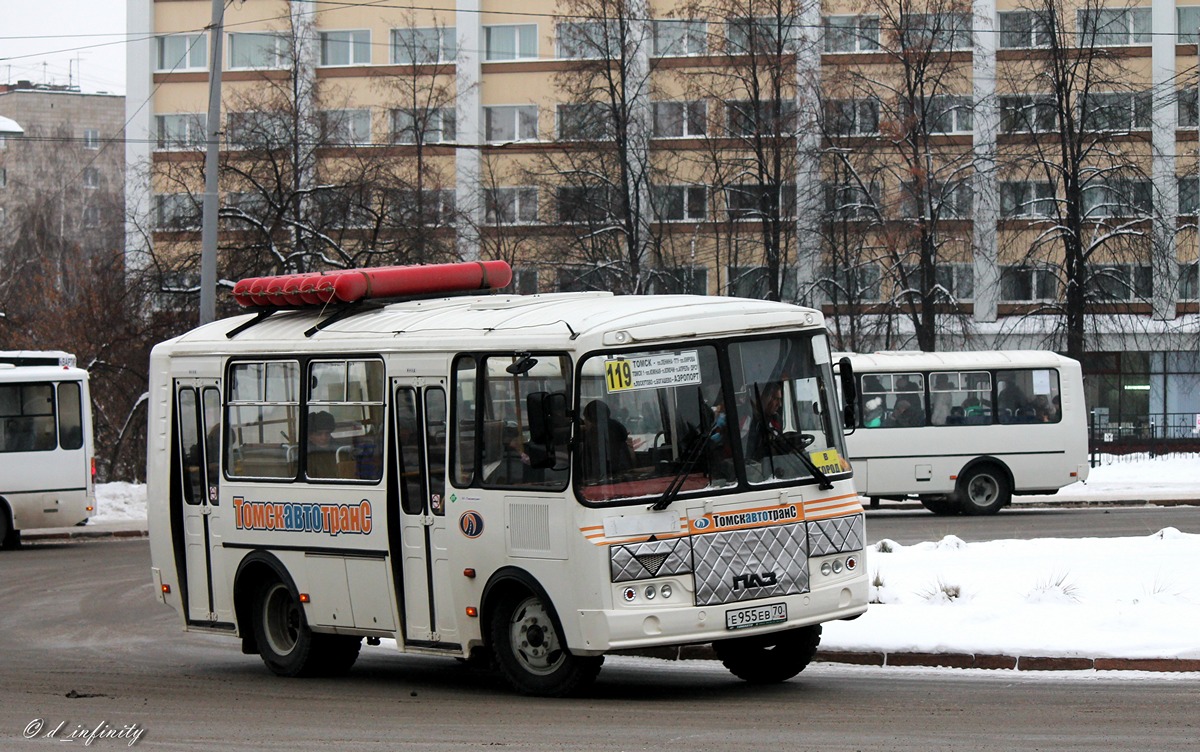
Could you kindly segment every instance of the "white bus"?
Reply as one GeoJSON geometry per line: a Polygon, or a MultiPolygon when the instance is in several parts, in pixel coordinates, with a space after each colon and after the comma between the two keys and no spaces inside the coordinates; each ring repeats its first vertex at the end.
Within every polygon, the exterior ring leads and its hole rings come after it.
{"type": "Polygon", "coordinates": [[[75,356],[59,351],[0,351],[0,546],[7,548],[19,546],[21,529],[74,526],[86,522],[95,511],[95,502],[90,401],[87,372],[75,366],[75,356]]]}
{"type": "Polygon", "coordinates": [[[938,514],[992,514],[1011,503],[1012,493],[1053,494],[1063,487],[1088,477],[1087,421],[1080,365],[1077,361],[1046,351],[993,351],[953,353],[889,352],[849,355],[859,387],[857,428],[846,438],[859,491],[872,499],[901,499],[915,494],[926,508],[938,514]]]}
{"type": "MultiPolygon", "coordinates": [[[[362,640],[394,639],[402,652],[469,658],[490,653],[507,681],[521,692],[555,696],[579,691],[596,676],[606,652],[711,641],[730,671],[751,682],[780,682],[802,671],[817,650],[822,622],[855,617],[866,610],[863,513],[845,455],[828,345],[820,313],[785,304],[722,298],[565,293],[532,296],[444,294],[377,305],[326,306],[334,284],[291,277],[254,281],[256,314],[212,323],[155,347],[151,360],[148,483],[152,573],[159,599],[176,610],[185,630],[235,635],[277,675],[341,673],[356,660],[362,640]]],[[[483,285],[502,288],[512,273],[500,262],[443,267],[485,269],[483,285]]],[[[355,272],[379,296],[382,276],[441,266],[355,272]]]]}

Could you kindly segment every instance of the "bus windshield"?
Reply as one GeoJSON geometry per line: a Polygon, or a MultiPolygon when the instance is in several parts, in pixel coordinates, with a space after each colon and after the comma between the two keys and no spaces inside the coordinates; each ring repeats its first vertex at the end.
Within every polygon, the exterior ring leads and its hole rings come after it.
{"type": "Polygon", "coordinates": [[[702,345],[589,355],[581,364],[575,477],[580,498],[589,503],[645,498],[665,506],[674,496],[771,484],[828,482],[828,475],[848,471],[834,394],[827,342],[823,334],[803,333],[702,345]]]}

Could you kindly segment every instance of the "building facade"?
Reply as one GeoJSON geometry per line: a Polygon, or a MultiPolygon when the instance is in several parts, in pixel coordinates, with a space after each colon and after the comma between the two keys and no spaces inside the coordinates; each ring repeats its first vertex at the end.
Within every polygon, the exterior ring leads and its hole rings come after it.
{"type": "Polygon", "coordinates": [[[55,244],[65,256],[58,262],[85,259],[97,253],[115,253],[122,247],[124,223],[123,195],[126,166],[123,149],[125,104],[123,96],[83,93],[71,87],[41,85],[24,81],[0,85],[0,119],[12,122],[17,133],[0,133],[0,230],[4,231],[0,249],[15,270],[35,252],[34,235],[46,236],[47,230],[34,230],[34,223],[55,227],[63,242],[55,244]]]}
{"type": "MultiPolygon", "coordinates": [[[[247,0],[227,9],[222,47],[221,260],[224,277],[367,264],[500,257],[514,263],[518,290],[607,289],[619,292],[675,291],[783,298],[824,307],[840,347],[859,350],[890,348],[1052,348],[1084,359],[1091,405],[1113,431],[1185,431],[1195,430],[1198,333],[1196,36],[1200,4],[1039,0],[931,0],[918,4],[870,0],[707,0],[691,3],[639,0],[436,1],[407,9],[365,4],[247,0]]],[[[211,47],[206,0],[129,0],[129,59],[127,172],[136,185],[132,254],[175,269],[182,283],[195,276],[211,47]]]]}

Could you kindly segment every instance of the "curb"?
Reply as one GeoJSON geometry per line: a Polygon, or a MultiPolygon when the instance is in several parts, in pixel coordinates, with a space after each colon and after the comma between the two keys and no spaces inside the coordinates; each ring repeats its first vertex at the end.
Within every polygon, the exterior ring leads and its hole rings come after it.
{"type": "MultiPolygon", "coordinates": [[[[1096,670],[1109,671],[1200,672],[1200,659],[1142,658],[1107,658],[1016,656],[980,653],[922,653],[902,652],[817,650],[815,662],[884,667],[928,667],[1030,671],[1079,671],[1096,670]]],[[[620,651],[621,654],[672,660],[719,660],[710,644],[620,651]]]]}
{"type": "Polygon", "coordinates": [[[45,531],[21,531],[21,542],[46,541],[61,541],[91,539],[139,539],[148,537],[148,529],[102,530],[89,530],[85,528],[59,530],[58,529],[45,531]]]}

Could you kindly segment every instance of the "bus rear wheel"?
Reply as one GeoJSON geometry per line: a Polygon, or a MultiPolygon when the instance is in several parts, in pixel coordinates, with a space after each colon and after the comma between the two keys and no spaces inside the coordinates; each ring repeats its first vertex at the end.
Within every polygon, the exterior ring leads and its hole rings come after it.
{"type": "Polygon", "coordinates": [[[717,641],[713,643],[714,651],[725,667],[737,677],[754,684],[780,683],[794,677],[804,670],[814,657],[820,642],[822,630],[820,624],[779,632],[717,641]]]}
{"type": "Polygon", "coordinates": [[[361,638],[350,636],[314,634],[308,626],[299,598],[286,583],[274,579],[263,586],[256,601],[254,622],[255,636],[261,657],[269,670],[278,675],[288,677],[337,675],[347,672],[356,660],[361,648],[361,638]]]}
{"type": "Polygon", "coordinates": [[[19,547],[20,543],[20,532],[14,529],[11,520],[10,513],[5,503],[0,502],[0,549],[14,549],[19,547]]]}
{"type": "Polygon", "coordinates": [[[961,511],[967,515],[992,515],[1011,502],[1011,491],[1005,473],[995,465],[988,464],[978,466],[967,472],[960,480],[956,495],[961,511]]]}
{"type": "Polygon", "coordinates": [[[589,687],[598,674],[603,662],[603,656],[577,656],[570,653],[560,632],[551,606],[538,597],[527,592],[509,592],[500,597],[490,624],[491,644],[497,667],[511,686],[522,694],[553,697],[561,697],[576,694],[589,687]]]}

